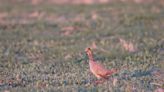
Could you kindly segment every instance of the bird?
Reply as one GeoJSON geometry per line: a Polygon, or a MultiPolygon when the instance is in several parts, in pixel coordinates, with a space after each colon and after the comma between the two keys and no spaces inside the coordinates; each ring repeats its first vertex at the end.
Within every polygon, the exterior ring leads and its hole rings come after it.
{"type": "Polygon", "coordinates": [[[91,48],[86,48],[85,51],[89,59],[89,66],[90,70],[93,74],[94,75],[96,76],[98,80],[102,79],[105,80],[103,79],[107,79],[110,78],[108,77],[117,72],[117,69],[112,69],[110,70],[105,68],[102,64],[95,61],[93,57],[93,54],[91,48]]]}

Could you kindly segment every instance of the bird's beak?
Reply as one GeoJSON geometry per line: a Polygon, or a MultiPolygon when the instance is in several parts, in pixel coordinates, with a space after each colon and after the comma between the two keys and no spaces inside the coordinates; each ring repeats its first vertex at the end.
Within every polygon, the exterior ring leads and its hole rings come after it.
{"type": "Polygon", "coordinates": [[[84,50],[86,51],[84,52],[88,52],[88,48],[84,50]]]}

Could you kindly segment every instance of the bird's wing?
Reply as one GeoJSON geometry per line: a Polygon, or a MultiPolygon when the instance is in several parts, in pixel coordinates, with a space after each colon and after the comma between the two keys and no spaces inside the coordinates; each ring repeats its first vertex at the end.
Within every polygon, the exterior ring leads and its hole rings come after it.
{"type": "Polygon", "coordinates": [[[97,74],[102,75],[102,76],[107,74],[108,70],[106,69],[105,68],[102,64],[96,63],[95,64],[95,70],[97,74]]]}
{"type": "Polygon", "coordinates": [[[96,62],[95,67],[97,68],[95,70],[96,74],[104,78],[109,78],[107,77],[116,72],[115,70],[109,70],[105,68],[102,64],[96,62]]]}

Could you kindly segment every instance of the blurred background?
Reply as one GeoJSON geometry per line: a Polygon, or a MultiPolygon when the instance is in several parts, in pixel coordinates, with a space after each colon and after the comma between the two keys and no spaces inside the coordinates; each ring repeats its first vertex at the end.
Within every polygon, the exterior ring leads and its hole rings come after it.
{"type": "Polygon", "coordinates": [[[164,71],[164,15],[164,0],[0,0],[0,91],[5,92],[31,92],[35,91],[56,92],[164,92],[164,71]],[[103,64],[106,68],[110,69],[115,68],[120,70],[120,72],[111,76],[109,80],[102,84],[95,85],[91,82],[96,80],[96,78],[89,70],[88,58],[85,53],[85,48],[88,47],[92,48],[95,60],[103,64]],[[121,66],[127,66],[126,69],[122,69],[121,66]]]}
{"type": "MultiPolygon", "coordinates": [[[[154,0],[59,0],[61,1],[53,0],[46,0],[48,1],[40,0],[13,0],[11,1],[16,3],[20,2],[24,3],[39,4],[43,3],[46,4],[44,3],[55,4],[104,4],[116,2],[128,2],[129,4],[129,2],[133,3],[131,2],[136,3],[152,3],[156,1],[154,0]]],[[[0,0],[3,2],[12,2],[9,0],[0,0]]],[[[157,1],[163,3],[163,1],[161,0],[157,1]]]]}

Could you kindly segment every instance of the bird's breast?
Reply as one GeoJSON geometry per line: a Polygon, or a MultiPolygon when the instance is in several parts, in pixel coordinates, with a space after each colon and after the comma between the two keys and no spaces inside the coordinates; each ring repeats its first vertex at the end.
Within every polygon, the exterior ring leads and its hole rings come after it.
{"type": "Polygon", "coordinates": [[[91,63],[93,62],[89,63],[91,73],[92,72],[99,80],[101,77],[102,76],[98,75],[97,70],[97,68],[95,64],[93,63],[95,62],[91,63]]]}

